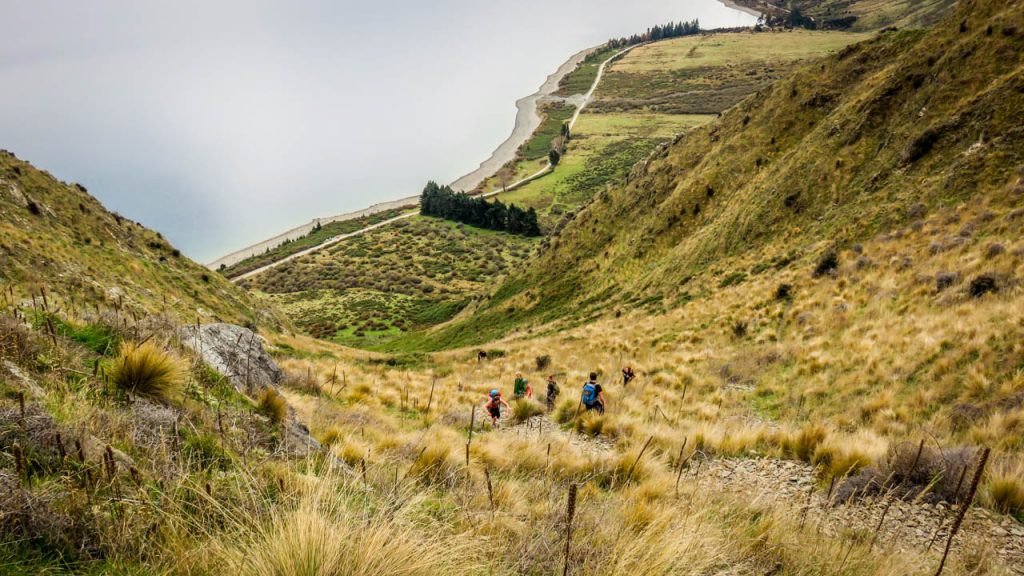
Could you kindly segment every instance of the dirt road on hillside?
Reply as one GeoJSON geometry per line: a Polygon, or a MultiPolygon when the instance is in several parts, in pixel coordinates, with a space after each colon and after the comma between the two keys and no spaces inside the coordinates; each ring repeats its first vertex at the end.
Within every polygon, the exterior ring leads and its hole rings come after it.
{"type": "MultiPolygon", "coordinates": [[[[236,282],[250,278],[282,264],[350,238],[416,215],[419,212],[410,212],[353,232],[333,237],[318,245],[301,251],[236,277],[231,280],[236,282]]],[[[317,224],[316,220],[310,224],[297,228],[271,239],[224,257],[208,265],[213,270],[223,264],[228,266],[249,257],[275,247],[285,240],[300,237],[308,233],[317,224]]],[[[578,106],[569,124],[570,130],[574,127],[586,105],[590,102],[603,76],[607,66],[633,49],[644,44],[640,44],[623,49],[601,63],[594,81],[586,94],[562,99],[578,106]]],[[[540,91],[527,99],[543,94],[531,103],[531,112],[526,116],[536,116],[536,123],[527,134],[527,139],[541,122],[536,107],[542,98],[557,98],[551,95],[557,90],[560,81],[568,72],[563,71],[564,67],[582,55],[577,64],[593,49],[588,49],[576,55],[545,82],[540,91]]],[[[395,201],[378,204],[361,211],[318,221],[322,224],[361,217],[394,208],[415,207],[420,197],[415,196],[395,201]]],[[[486,198],[517,188],[551,171],[553,166],[549,162],[541,170],[502,189],[482,194],[486,198]]],[[[521,143],[516,144],[506,162],[514,158],[521,143]]],[[[461,181],[482,172],[486,161],[480,169],[460,179],[461,181]]],[[[520,113],[517,117],[517,130],[524,108],[520,106],[520,113]]],[[[506,145],[516,137],[515,131],[512,137],[501,145],[506,145]]],[[[493,172],[481,178],[485,179],[490,176],[493,172]]],[[[495,159],[498,151],[490,158],[495,159]]]]}

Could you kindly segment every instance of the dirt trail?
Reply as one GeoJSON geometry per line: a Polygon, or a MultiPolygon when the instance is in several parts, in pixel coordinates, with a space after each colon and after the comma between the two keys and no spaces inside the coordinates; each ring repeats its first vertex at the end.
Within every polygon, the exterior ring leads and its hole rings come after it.
{"type": "MultiPolygon", "coordinates": [[[[802,522],[829,536],[858,531],[872,538],[884,514],[876,545],[880,548],[890,546],[900,550],[916,550],[940,554],[945,544],[956,509],[944,504],[911,503],[898,500],[891,502],[881,498],[863,499],[848,503],[830,501],[829,495],[818,487],[813,467],[802,462],[768,458],[710,458],[704,459],[693,458],[682,477],[703,487],[743,495],[749,502],[790,507],[798,513],[802,522]]],[[[954,543],[954,551],[986,547],[996,554],[1013,574],[1024,575],[1024,526],[1012,519],[975,506],[968,512],[954,543]]],[[[537,416],[521,424],[511,425],[503,419],[503,432],[524,438],[535,437],[542,441],[563,440],[589,454],[606,454],[614,450],[614,443],[608,440],[564,431],[546,416],[537,416]]]]}

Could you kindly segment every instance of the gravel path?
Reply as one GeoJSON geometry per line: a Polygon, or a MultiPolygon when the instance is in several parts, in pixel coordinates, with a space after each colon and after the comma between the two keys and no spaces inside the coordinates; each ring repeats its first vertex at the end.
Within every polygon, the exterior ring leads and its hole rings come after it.
{"type": "MultiPolygon", "coordinates": [[[[878,528],[876,546],[928,552],[940,557],[948,536],[948,532],[957,509],[944,504],[915,503],[879,498],[862,499],[848,503],[839,503],[829,500],[829,495],[818,487],[812,466],[801,462],[769,458],[710,458],[705,460],[693,459],[682,477],[701,486],[742,495],[750,502],[791,507],[798,513],[802,522],[829,536],[856,530],[873,536],[878,528]]],[[[955,556],[959,551],[989,548],[1010,573],[1024,576],[1024,526],[1007,516],[996,514],[979,507],[971,507],[951,548],[955,556]]],[[[546,416],[537,416],[521,424],[505,428],[507,433],[527,437],[567,439],[572,445],[592,454],[609,453],[615,445],[607,440],[564,431],[546,416]]]]}

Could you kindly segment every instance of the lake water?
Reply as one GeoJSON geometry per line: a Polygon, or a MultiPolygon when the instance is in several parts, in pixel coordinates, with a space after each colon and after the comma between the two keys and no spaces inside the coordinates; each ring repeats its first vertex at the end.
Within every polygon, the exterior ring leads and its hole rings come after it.
{"type": "Polygon", "coordinates": [[[751,25],[755,18],[712,0],[519,0],[511,3],[464,0],[345,2],[151,2],[121,0],[69,3],[58,0],[0,0],[6,26],[0,53],[0,146],[65,180],[81,182],[108,207],[160,231],[189,256],[204,261],[315,218],[417,193],[429,178],[446,183],[475,168],[512,131],[516,99],[531,93],[564,61],[582,48],[670,21],[700,19],[703,28],[751,25]]]}

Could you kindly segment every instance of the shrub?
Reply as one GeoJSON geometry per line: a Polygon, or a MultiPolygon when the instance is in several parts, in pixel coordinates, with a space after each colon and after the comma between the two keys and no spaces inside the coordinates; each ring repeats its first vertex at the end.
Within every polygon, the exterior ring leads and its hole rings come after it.
{"type": "Polygon", "coordinates": [[[530,399],[519,399],[512,403],[512,417],[515,422],[523,422],[544,412],[540,404],[530,399]]]}
{"type": "Polygon", "coordinates": [[[186,439],[182,446],[182,452],[186,458],[201,469],[213,469],[226,470],[231,462],[230,457],[221,447],[216,438],[206,434],[197,434],[186,439]]]}
{"type": "Polygon", "coordinates": [[[257,412],[266,417],[274,424],[279,424],[287,418],[288,412],[287,402],[283,396],[274,387],[268,387],[260,395],[257,406],[257,412]]]}
{"type": "Polygon", "coordinates": [[[937,449],[915,442],[904,442],[891,447],[886,461],[865,468],[842,483],[836,491],[837,503],[853,497],[875,495],[891,491],[898,498],[906,500],[920,499],[933,503],[941,501],[958,502],[967,495],[967,486],[976,465],[976,449],[960,448],[937,449]]]}
{"type": "Polygon", "coordinates": [[[545,371],[549,367],[551,363],[551,359],[550,355],[544,354],[546,355],[537,356],[535,359],[535,363],[537,371],[545,371]]]}
{"type": "Polygon", "coordinates": [[[974,298],[979,298],[989,293],[993,293],[998,291],[998,285],[995,277],[989,274],[982,274],[972,279],[969,286],[969,294],[974,298]]]}
{"type": "Polygon", "coordinates": [[[834,250],[830,250],[824,254],[817,264],[813,273],[813,277],[817,278],[825,275],[829,275],[835,273],[839,266],[839,260],[837,252],[834,250]]]}
{"type": "Polygon", "coordinates": [[[578,407],[578,403],[576,400],[566,397],[556,406],[553,415],[554,420],[560,424],[565,424],[573,420],[577,412],[578,407]]]}
{"type": "Polygon", "coordinates": [[[411,477],[415,477],[428,484],[442,484],[454,479],[454,470],[458,467],[453,457],[451,444],[439,439],[435,439],[429,443],[410,467],[408,474],[411,477]]]}
{"type": "Polygon", "coordinates": [[[810,462],[820,444],[824,441],[827,435],[825,428],[820,425],[809,425],[800,430],[795,436],[790,436],[784,440],[784,448],[787,454],[802,461],[810,462]]]}
{"type": "Polygon", "coordinates": [[[1024,514],[1024,477],[1020,474],[1021,470],[1013,470],[1005,469],[991,473],[983,489],[983,498],[990,507],[1004,514],[1011,514],[1020,517],[1024,514]]]}
{"type": "Polygon", "coordinates": [[[747,274],[743,272],[735,272],[730,274],[721,280],[719,284],[719,288],[724,288],[740,284],[747,279],[747,274]]]}
{"type": "Polygon", "coordinates": [[[318,382],[316,377],[307,373],[286,372],[280,384],[294,390],[315,396],[323,395],[323,390],[318,382]]]}
{"type": "Polygon", "coordinates": [[[120,389],[127,392],[155,399],[165,400],[181,382],[182,370],[174,357],[151,342],[147,342],[140,345],[132,343],[122,343],[119,354],[109,372],[111,381],[120,389]]]}
{"type": "Polygon", "coordinates": [[[959,274],[955,272],[941,272],[936,275],[936,291],[942,291],[951,287],[959,280],[959,274]]]}
{"type": "Polygon", "coordinates": [[[14,359],[22,364],[27,364],[29,360],[36,357],[40,348],[29,330],[20,322],[13,318],[3,317],[0,321],[0,357],[14,359]]]}
{"type": "Polygon", "coordinates": [[[731,327],[734,337],[738,339],[742,339],[746,337],[748,333],[749,329],[749,325],[748,321],[744,320],[736,320],[731,327]]]}
{"type": "Polygon", "coordinates": [[[605,417],[595,412],[588,411],[576,421],[576,430],[581,433],[596,437],[603,433],[605,422],[605,417]]]}
{"type": "Polygon", "coordinates": [[[790,301],[793,297],[793,286],[787,283],[783,283],[778,286],[775,291],[774,298],[779,301],[790,301]]]}
{"type": "Polygon", "coordinates": [[[1007,251],[1004,245],[999,243],[991,243],[986,250],[986,257],[991,259],[1003,254],[1007,251]]]}

